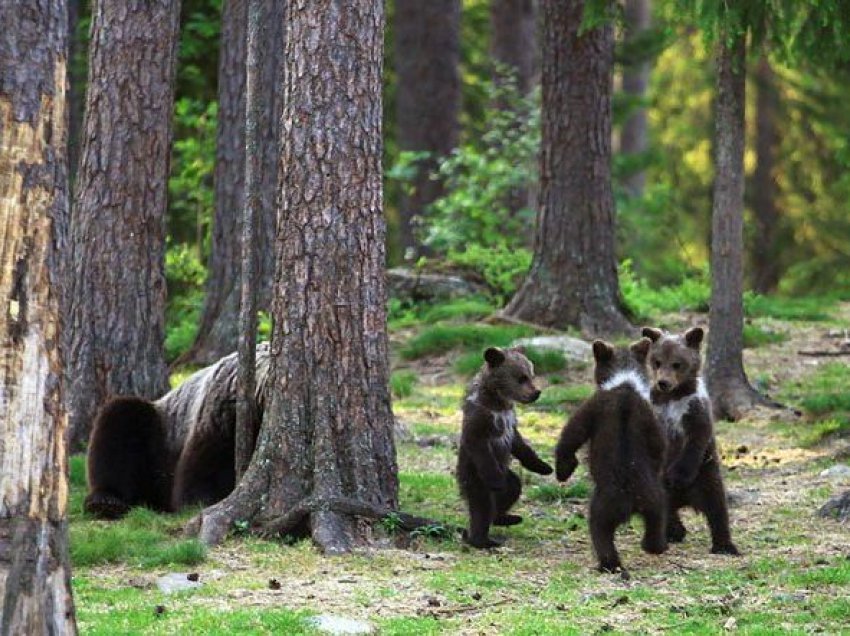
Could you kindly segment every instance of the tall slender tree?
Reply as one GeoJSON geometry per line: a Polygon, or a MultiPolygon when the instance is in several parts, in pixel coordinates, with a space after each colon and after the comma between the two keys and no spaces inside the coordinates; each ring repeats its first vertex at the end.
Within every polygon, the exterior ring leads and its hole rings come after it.
{"type": "Polygon", "coordinates": [[[402,251],[407,255],[415,254],[418,248],[414,232],[415,219],[423,215],[427,206],[439,197],[442,190],[439,182],[432,179],[438,157],[447,154],[458,144],[458,116],[461,98],[459,69],[460,53],[459,39],[461,8],[460,0],[395,0],[395,62],[397,78],[397,136],[400,150],[430,153],[428,158],[417,163],[418,170],[410,192],[403,195],[400,207],[400,236],[402,251]]]}
{"type": "Polygon", "coordinates": [[[537,31],[537,0],[492,0],[490,6],[491,30],[491,48],[493,59],[513,73],[517,87],[521,94],[526,94],[533,88],[539,59],[537,31]]]}
{"type": "Polygon", "coordinates": [[[623,312],[617,277],[614,206],[611,178],[611,97],[614,34],[612,24],[608,21],[587,30],[581,30],[585,4],[584,0],[543,0],[542,118],[541,189],[532,266],[522,286],[504,311],[509,316],[554,327],[575,326],[590,334],[624,333],[631,328],[623,312]]]}
{"type": "Polygon", "coordinates": [[[68,218],[67,111],[68,15],[65,0],[41,0],[23,5],[15,0],[1,0],[0,21],[5,30],[0,41],[0,214],[3,230],[0,234],[0,306],[4,307],[0,328],[0,522],[0,634],[72,634],[76,632],[71,586],[66,513],[68,493],[65,434],[67,422],[63,400],[63,361],[60,347],[62,279],[61,250],[65,245],[68,218]]]}
{"type": "Polygon", "coordinates": [[[77,177],[71,233],[72,266],[69,302],[68,374],[71,444],[76,448],[86,439],[91,421],[99,407],[110,394],[131,394],[149,398],[158,397],[168,389],[168,376],[164,358],[165,302],[166,289],[164,271],[166,197],[172,134],[173,92],[179,25],[179,0],[129,0],[121,3],[96,2],[92,19],[88,85],[79,171],[77,177]]]}
{"type": "Polygon", "coordinates": [[[273,304],[274,323],[269,400],[254,456],[241,482],[228,498],[203,512],[190,526],[207,542],[220,541],[235,519],[251,520],[274,530],[289,530],[301,523],[325,551],[343,551],[368,537],[368,529],[349,513],[392,509],[397,501],[397,472],[388,386],[388,351],[384,284],[385,232],[382,205],[381,154],[381,80],[384,15],[382,0],[318,0],[311,3],[289,3],[287,14],[286,89],[282,134],[280,220],[276,241],[277,266],[273,304]]]}
{"type": "MultiPolygon", "coordinates": [[[[205,300],[197,337],[190,351],[181,357],[181,362],[212,363],[236,349],[238,340],[241,261],[241,217],[244,204],[247,23],[248,0],[224,0],[223,4],[218,86],[219,104],[216,161],[214,177],[215,203],[205,300]]],[[[262,158],[261,167],[262,183],[259,200],[257,243],[259,299],[260,308],[267,309],[274,266],[271,238],[274,231],[274,205],[273,194],[276,189],[277,162],[279,158],[276,129],[280,114],[282,94],[275,94],[280,61],[271,52],[280,50],[284,31],[283,14],[287,3],[279,0],[263,0],[263,10],[269,17],[261,35],[259,100],[263,107],[259,112],[257,149],[262,158]]]]}
{"type": "MultiPolygon", "coordinates": [[[[638,105],[623,123],[620,140],[620,152],[627,155],[639,155],[646,152],[648,144],[647,109],[642,105],[638,105]]],[[[633,44],[646,34],[651,25],[651,0],[626,0],[624,7],[625,34],[627,44],[633,44]]],[[[642,55],[638,55],[638,59],[626,61],[623,71],[623,91],[631,98],[639,102],[644,101],[648,86],[651,67],[650,61],[642,55]]],[[[645,170],[641,169],[627,176],[624,180],[624,185],[629,194],[636,196],[642,195],[645,185],[645,170]]]]}

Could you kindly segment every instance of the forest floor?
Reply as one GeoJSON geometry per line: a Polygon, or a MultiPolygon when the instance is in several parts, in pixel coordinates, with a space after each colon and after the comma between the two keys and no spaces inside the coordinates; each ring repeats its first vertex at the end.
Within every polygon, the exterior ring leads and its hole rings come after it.
{"type": "MultiPolygon", "coordinates": [[[[850,327],[850,303],[829,305],[824,314],[790,320],[784,311],[764,312],[749,325],[767,343],[744,352],[750,379],[777,398],[803,412],[759,410],[741,422],[716,424],[730,500],[733,535],[743,557],[711,556],[704,519],[687,512],[688,538],[661,556],[646,555],[639,550],[641,523],[637,519],[618,533],[617,543],[632,580],[595,572],[585,515],[590,488],[583,465],[566,486],[519,469],[525,487],[517,511],[525,523],[496,532],[507,539],[505,547],[491,552],[472,551],[456,539],[433,537],[441,528],[431,528],[399,548],[400,538],[379,530],[376,547],[343,557],[323,557],[307,540],[290,544],[237,535],[210,551],[180,536],[182,525],[192,514],[160,515],[139,509],[117,524],[91,520],[80,511],[85,488],[83,457],[72,458],[71,540],[78,622],[83,634],[182,634],[317,633],[308,620],[312,614],[329,614],[367,621],[383,634],[458,634],[715,633],[734,630],[744,634],[807,633],[850,633],[850,526],[817,517],[817,509],[831,496],[850,488],[849,471],[830,476],[820,473],[850,460],[850,372],[847,358],[804,357],[799,350],[836,350],[850,327]],[[199,587],[168,595],[155,585],[163,574],[197,572],[199,587]]],[[[465,374],[456,372],[459,361],[480,354],[479,339],[499,335],[473,321],[476,312],[448,311],[443,321],[398,320],[393,329],[395,414],[407,432],[398,443],[402,509],[462,526],[466,516],[453,477],[465,374]],[[411,353],[410,343],[431,333],[431,346],[411,353]],[[460,329],[467,344],[452,348],[451,330],[460,329]]],[[[568,414],[592,391],[590,365],[573,363],[542,375],[543,396],[537,404],[519,408],[520,428],[542,456],[551,458],[556,438],[568,414]]],[[[658,316],[656,322],[674,329],[707,322],[704,313],[658,316]]]]}

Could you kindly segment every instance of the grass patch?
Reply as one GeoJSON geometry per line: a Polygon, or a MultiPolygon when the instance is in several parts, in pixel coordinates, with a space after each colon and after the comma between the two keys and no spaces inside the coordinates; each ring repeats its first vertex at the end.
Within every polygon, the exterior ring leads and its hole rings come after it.
{"type": "Polygon", "coordinates": [[[495,307],[491,303],[482,298],[469,298],[456,300],[429,307],[422,312],[422,321],[429,324],[445,321],[467,321],[478,320],[493,314],[495,307]]]}
{"type": "Polygon", "coordinates": [[[574,405],[582,402],[591,396],[594,392],[594,386],[586,384],[577,384],[565,386],[550,386],[542,392],[541,396],[535,404],[535,408],[548,411],[561,409],[565,405],[570,404],[574,405]]]}
{"type": "Polygon", "coordinates": [[[592,489],[591,483],[586,479],[581,478],[571,481],[565,486],[561,486],[553,484],[543,484],[534,486],[528,490],[527,496],[529,499],[543,503],[550,503],[565,502],[571,499],[586,499],[589,495],[592,489]]]}
{"type": "Polygon", "coordinates": [[[783,332],[768,330],[753,324],[745,324],[743,330],[743,344],[745,348],[754,348],[783,342],[788,339],[788,335],[783,332]]]}
{"type": "Polygon", "coordinates": [[[499,326],[476,324],[439,324],[425,328],[407,342],[400,351],[402,358],[409,360],[413,360],[428,356],[441,354],[456,348],[462,348],[468,350],[477,350],[492,346],[507,346],[516,339],[532,335],[535,331],[529,327],[519,326],[499,326]]]}
{"type": "Polygon", "coordinates": [[[830,363],[821,366],[815,373],[786,387],[782,394],[782,399],[790,403],[799,405],[809,417],[809,421],[783,424],[782,428],[802,445],[809,446],[816,444],[826,437],[850,433],[850,393],[847,389],[850,384],[850,366],[842,363],[830,363]]]}
{"type": "Polygon", "coordinates": [[[405,398],[411,396],[418,379],[418,375],[414,372],[409,370],[400,370],[392,373],[390,380],[391,390],[394,397],[399,398],[405,398]]]}
{"type": "Polygon", "coordinates": [[[762,318],[767,317],[779,320],[792,321],[823,321],[828,320],[832,317],[825,309],[833,306],[835,302],[827,299],[810,297],[791,298],[775,296],[765,296],[750,292],[746,292],[744,298],[744,308],[746,316],[752,318],[762,318]]]}
{"type": "Polygon", "coordinates": [[[688,311],[707,312],[709,307],[710,291],[710,283],[707,276],[684,278],[679,284],[657,287],[638,277],[632,272],[630,261],[624,261],[619,270],[620,285],[626,306],[638,321],[646,321],[666,313],[688,311]]]}

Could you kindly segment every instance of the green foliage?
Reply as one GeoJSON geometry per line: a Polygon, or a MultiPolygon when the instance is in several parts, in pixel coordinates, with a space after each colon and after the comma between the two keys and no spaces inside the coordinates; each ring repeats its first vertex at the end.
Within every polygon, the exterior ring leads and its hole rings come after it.
{"type": "Polygon", "coordinates": [[[784,332],[771,329],[766,329],[755,324],[747,323],[743,329],[743,343],[745,348],[755,348],[771,344],[775,344],[786,341],[789,336],[784,332]]]}
{"type": "Polygon", "coordinates": [[[394,397],[399,398],[409,397],[413,392],[413,390],[418,380],[418,376],[415,372],[408,370],[400,370],[392,373],[390,380],[391,390],[394,397]]]}
{"type": "Polygon", "coordinates": [[[426,356],[442,354],[456,348],[480,350],[490,346],[506,346],[516,339],[532,335],[535,330],[524,326],[500,326],[473,324],[438,324],[422,330],[408,341],[401,349],[400,353],[403,358],[409,360],[418,359],[426,356]]]}
{"type": "Polygon", "coordinates": [[[627,307],[638,321],[647,321],[666,313],[686,311],[695,311],[704,312],[708,310],[708,303],[710,296],[710,285],[707,279],[707,275],[695,276],[682,279],[678,284],[658,287],[652,285],[645,280],[636,276],[632,270],[631,261],[627,260],[622,263],[619,269],[620,287],[627,307]]]}
{"type": "Polygon", "coordinates": [[[167,360],[173,360],[191,347],[196,335],[203,303],[203,292],[206,270],[198,258],[196,251],[183,244],[177,244],[168,246],[166,253],[166,278],[169,292],[166,313],[167,332],[165,346],[167,360]]]}
{"type": "Polygon", "coordinates": [[[794,382],[783,390],[782,399],[801,405],[810,421],[794,423],[787,431],[803,445],[815,444],[825,437],[850,432],[850,393],[846,390],[850,383],[850,366],[842,363],[830,363],[819,367],[817,371],[801,380],[794,382]]]}
{"type": "Polygon", "coordinates": [[[542,392],[541,396],[535,404],[536,408],[546,411],[562,411],[566,404],[576,405],[582,402],[591,396],[595,390],[593,386],[584,384],[573,384],[568,386],[551,386],[542,392]]]}
{"type": "Polygon", "coordinates": [[[509,297],[518,289],[520,283],[530,267],[532,260],[532,254],[530,250],[522,247],[511,249],[504,247],[488,247],[475,243],[470,243],[462,250],[450,250],[446,256],[447,262],[471,269],[479,273],[502,302],[509,297]]]}
{"type": "Polygon", "coordinates": [[[571,499],[586,499],[590,494],[592,487],[591,483],[587,479],[582,478],[571,480],[567,485],[563,486],[553,484],[546,484],[536,485],[529,489],[527,495],[529,499],[543,503],[562,503],[567,502],[571,499]]]}
{"type": "Polygon", "coordinates": [[[799,297],[793,298],[777,296],[766,296],[750,292],[744,292],[744,308],[746,316],[752,318],[763,318],[767,317],[779,320],[792,321],[822,321],[827,320],[831,317],[827,310],[835,304],[833,300],[814,297],[799,297]]]}
{"type": "Polygon", "coordinates": [[[426,308],[421,316],[424,323],[434,323],[442,321],[475,320],[487,317],[495,311],[493,304],[485,299],[472,297],[453,300],[426,308]]]}

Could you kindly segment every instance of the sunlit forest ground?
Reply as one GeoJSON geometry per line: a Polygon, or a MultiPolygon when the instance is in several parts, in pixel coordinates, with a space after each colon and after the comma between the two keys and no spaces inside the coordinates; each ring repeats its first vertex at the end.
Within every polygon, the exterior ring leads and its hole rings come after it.
{"type": "MultiPolygon", "coordinates": [[[[489,553],[471,550],[437,525],[409,538],[394,535],[391,521],[378,528],[376,546],[350,556],[324,557],[308,542],[272,541],[235,533],[221,546],[210,550],[182,537],[182,526],[193,513],[160,515],[138,508],[120,523],[94,521],[81,512],[85,486],[84,457],[72,459],[71,546],[79,627],[86,634],[197,634],[315,633],[308,617],[321,613],[367,620],[382,634],[716,633],[731,630],[746,634],[805,633],[850,633],[850,546],[847,526],[818,517],[816,511],[829,497],[850,487],[850,477],[820,476],[825,469],[850,461],[850,370],[842,358],[803,357],[797,351],[835,349],[850,329],[850,303],[814,299],[780,300],[760,297],[748,299],[746,365],[754,384],[800,412],[763,410],[738,423],[717,423],[735,538],[743,557],[711,556],[705,522],[690,512],[684,517],[690,535],[660,558],[639,551],[640,520],[619,532],[617,542],[632,579],[596,573],[585,516],[590,485],[583,466],[566,486],[520,469],[525,488],[517,511],[525,523],[495,532],[507,538],[505,547],[489,553]],[[198,573],[198,588],[170,594],[158,591],[156,578],[173,573],[198,573]]],[[[483,322],[494,310],[484,301],[464,300],[425,309],[395,308],[391,316],[394,410],[402,431],[398,445],[402,509],[461,526],[466,516],[453,479],[463,386],[476,367],[483,344],[506,344],[531,330],[483,322]]],[[[520,427],[542,455],[551,457],[556,437],[568,414],[592,391],[589,364],[569,362],[557,354],[534,353],[544,395],[536,404],[520,409],[520,427]]],[[[647,318],[672,330],[707,321],[707,315],[685,311],[660,311],[647,318]]]]}

